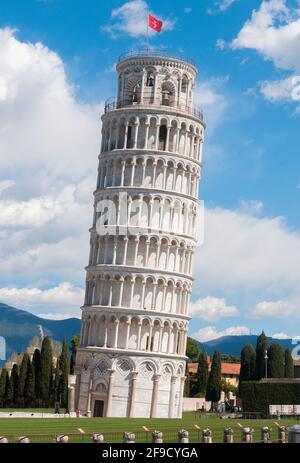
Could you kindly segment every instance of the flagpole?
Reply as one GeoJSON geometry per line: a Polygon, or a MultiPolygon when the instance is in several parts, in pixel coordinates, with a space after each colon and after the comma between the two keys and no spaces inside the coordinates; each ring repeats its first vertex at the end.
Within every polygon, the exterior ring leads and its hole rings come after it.
{"type": "Polygon", "coordinates": [[[147,11],[147,52],[149,52],[149,11],[147,11]]]}

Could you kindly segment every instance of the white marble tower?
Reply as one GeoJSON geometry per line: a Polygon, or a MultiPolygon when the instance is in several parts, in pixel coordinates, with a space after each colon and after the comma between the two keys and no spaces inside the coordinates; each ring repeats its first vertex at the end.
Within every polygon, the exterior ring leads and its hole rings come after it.
{"type": "Polygon", "coordinates": [[[124,55],[117,64],[118,80],[118,97],[107,102],[102,119],[102,143],[99,161],[97,187],[94,193],[94,218],[90,233],[90,256],[87,271],[85,302],[82,311],[81,338],[76,360],[76,385],[72,392],[74,407],[80,409],[81,413],[94,416],[129,417],[181,417],[186,358],[185,353],[189,318],[189,302],[192,284],[192,263],[196,240],[197,195],[202,161],[202,149],[205,126],[202,113],[193,106],[194,81],[197,71],[194,65],[184,60],[150,53],[137,52],[124,55]]]}

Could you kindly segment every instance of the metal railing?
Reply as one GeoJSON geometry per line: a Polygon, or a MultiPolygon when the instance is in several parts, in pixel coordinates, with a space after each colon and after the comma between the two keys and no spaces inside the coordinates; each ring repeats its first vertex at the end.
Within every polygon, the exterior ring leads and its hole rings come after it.
{"type": "Polygon", "coordinates": [[[133,106],[138,108],[139,106],[146,107],[153,109],[167,109],[172,110],[186,114],[190,115],[199,119],[203,122],[204,120],[204,115],[202,110],[199,106],[195,105],[191,107],[187,105],[175,105],[175,106],[159,104],[159,105],[153,103],[145,102],[133,102],[127,99],[120,100],[115,97],[112,97],[106,101],[104,109],[105,113],[108,113],[115,110],[133,106]]]}
{"type": "MultiPolygon", "coordinates": [[[[33,433],[27,432],[26,436],[31,443],[55,443],[55,437],[54,433],[33,433]]],[[[63,434],[68,436],[68,443],[84,443],[86,444],[93,443],[91,431],[84,434],[76,433],[69,433],[67,432],[63,434]]],[[[103,432],[99,431],[103,437],[103,443],[124,443],[124,433],[120,431],[114,432],[103,432]]],[[[203,438],[202,433],[201,420],[197,429],[189,427],[185,428],[188,432],[188,439],[189,443],[203,443],[203,438]]],[[[152,443],[152,431],[133,430],[135,443],[152,443]]],[[[222,443],[224,438],[224,422],[222,426],[208,426],[211,433],[213,443],[222,443]]],[[[178,429],[162,429],[163,439],[163,443],[173,444],[178,442],[178,429]]],[[[232,429],[233,433],[232,442],[237,443],[243,442],[243,433],[241,427],[230,421],[227,425],[232,429]]],[[[263,424],[251,426],[250,423],[246,424],[252,431],[252,443],[258,443],[262,442],[261,432],[263,424]]],[[[7,433],[2,432],[1,436],[5,436],[9,443],[18,443],[19,437],[23,434],[11,433],[11,431],[7,433]]],[[[273,425],[270,429],[270,442],[279,442],[278,431],[278,426],[273,425]]],[[[285,422],[286,436],[289,428],[285,422]]],[[[99,421],[97,428],[102,427],[99,421]]]]}
{"type": "Polygon", "coordinates": [[[179,53],[174,52],[167,52],[159,50],[155,50],[148,48],[150,49],[135,50],[131,50],[123,53],[119,56],[118,61],[119,62],[123,61],[124,60],[133,58],[152,57],[159,57],[169,59],[174,59],[182,61],[187,63],[190,64],[195,67],[195,64],[193,59],[189,57],[184,56],[179,53]]]}

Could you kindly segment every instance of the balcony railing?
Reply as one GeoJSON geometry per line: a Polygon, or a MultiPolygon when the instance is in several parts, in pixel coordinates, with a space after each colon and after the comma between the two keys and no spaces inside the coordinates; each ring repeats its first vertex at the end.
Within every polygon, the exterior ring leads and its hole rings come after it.
{"type": "Polygon", "coordinates": [[[119,62],[123,61],[124,60],[132,58],[152,57],[159,57],[163,58],[180,60],[195,66],[195,64],[193,60],[189,57],[187,57],[175,52],[176,53],[170,52],[170,53],[162,51],[149,49],[145,49],[141,50],[131,50],[124,53],[119,56],[118,61],[119,62]]]}
{"type": "Polygon", "coordinates": [[[202,110],[199,106],[195,105],[192,107],[185,105],[180,104],[172,106],[173,105],[164,105],[162,104],[158,105],[153,103],[147,102],[141,103],[143,102],[133,102],[129,100],[121,100],[113,97],[106,101],[104,110],[106,114],[117,109],[125,108],[134,106],[138,108],[140,106],[145,106],[157,109],[169,109],[177,111],[186,114],[191,115],[204,122],[204,115],[202,110]]]}

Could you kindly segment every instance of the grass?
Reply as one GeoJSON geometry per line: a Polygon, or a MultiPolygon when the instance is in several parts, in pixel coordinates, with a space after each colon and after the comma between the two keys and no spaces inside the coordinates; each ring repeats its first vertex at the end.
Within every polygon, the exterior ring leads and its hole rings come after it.
{"type": "MultiPolygon", "coordinates": [[[[177,432],[181,429],[187,429],[190,434],[190,442],[200,442],[200,437],[198,431],[194,428],[194,424],[198,424],[202,428],[209,427],[213,433],[213,442],[222,442],[224,427],[229,426],[234,429],[234,442],[240,442],[240,438],[241,432],[237,425],[237,422],[253,427],[255,430],[253,434],[254,442],[260,442],[260,428],[263,426],[272,426],[272,442],[277,442],[277,430],[273,420],[222,420],[214,417],[210,418],[195,418],[194,412],[185,412],[182,419],[179,419],[106,418],[86,418],[82,419],[70,418],[25,418],[4,418],[0,419],[0,435],[7,436],[10,442],[15,442],[18,436],[25,435],[29,437],[32,442],[52,442],[53,438],[56,434],[68,434],[70,438],[70,442],[90,442],[90,437],[93,432],[99,432],[104,434],[105,442],[122,442],[122,435],[124,431],[131,431],[136,433],[136,442],[151,442],[151,435],[142,430],[142,426],[146,426],[152,431],[156,429],[163,431],[164,435],[164,442],[171,443],[177,441],[177,432]],[[86,434],[81,436],[78,431],[79,427],[84,429],[86,434]]],[[[296,421],[292,419],[281,419],[281,424],[290,425],[295,424],[296,421]]]]}

